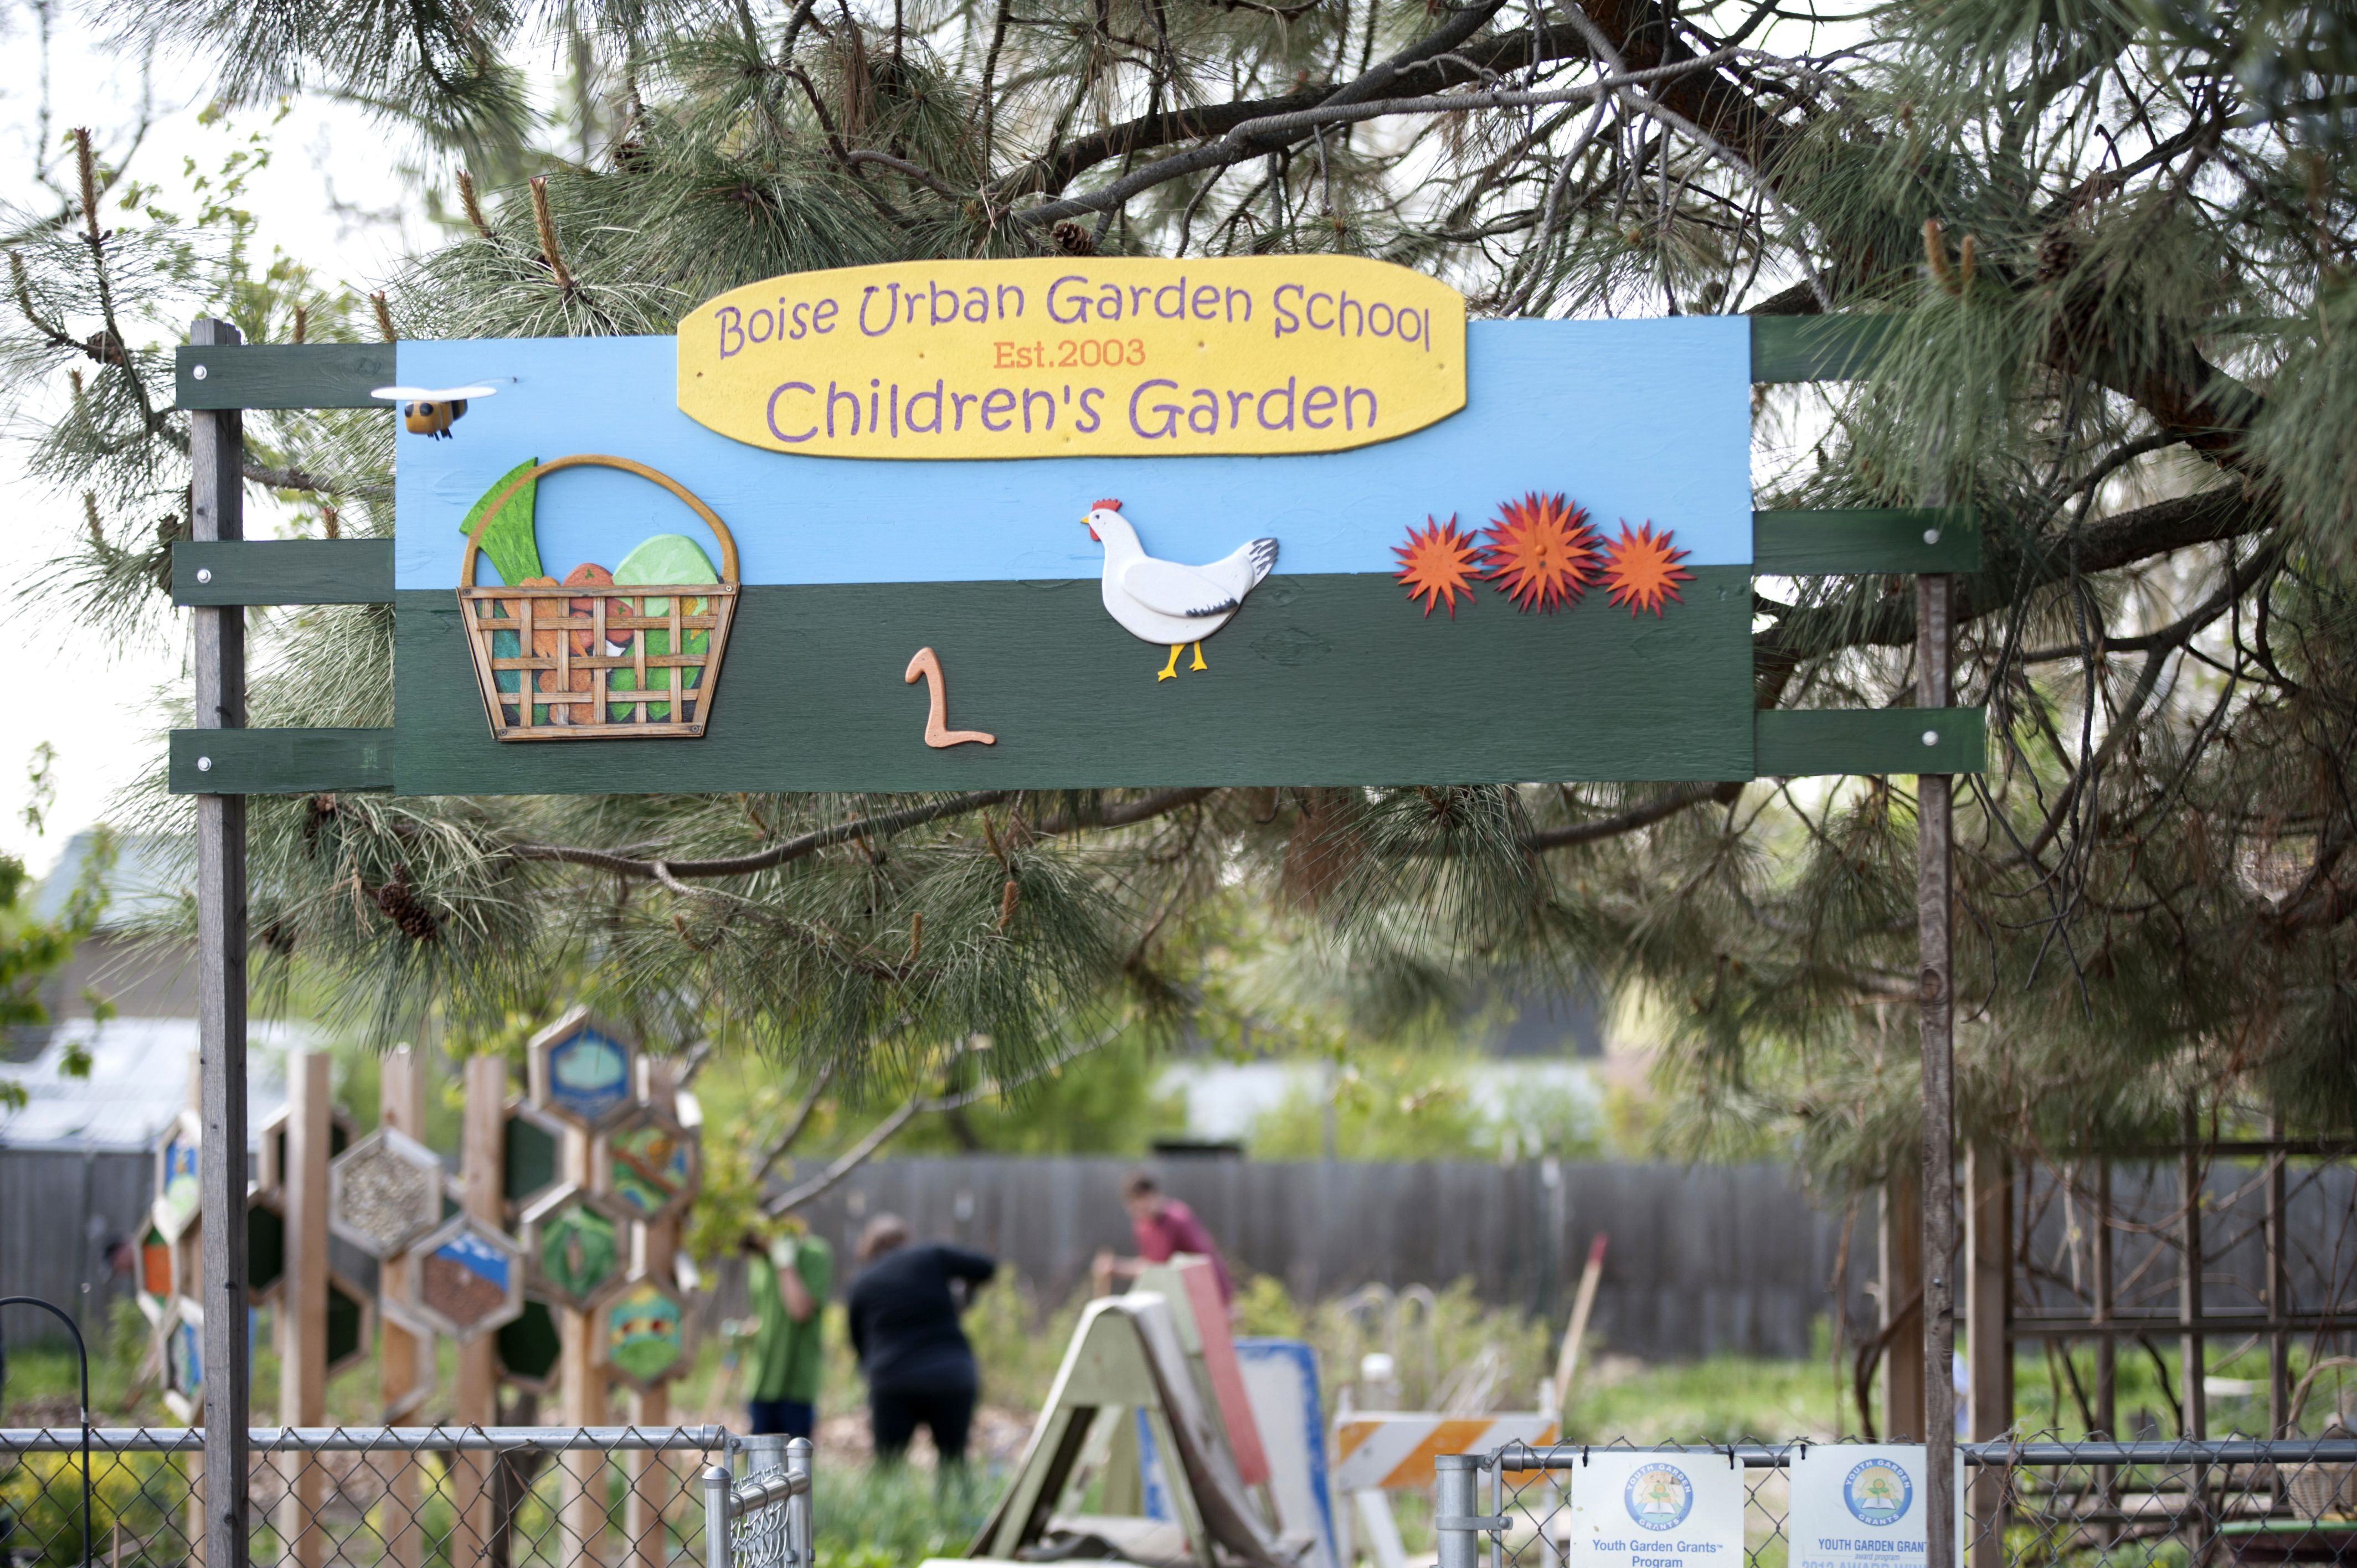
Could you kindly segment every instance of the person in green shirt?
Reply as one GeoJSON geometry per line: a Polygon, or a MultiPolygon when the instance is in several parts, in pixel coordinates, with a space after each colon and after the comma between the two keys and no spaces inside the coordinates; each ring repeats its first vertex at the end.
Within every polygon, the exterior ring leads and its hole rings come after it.
{"type": "Polygon", "coordinates": [[[748,1258],[748,1284],[756,1317],[753,1377],[750,1396],[750,1431],[755,1434],[780,1434],[810,1439],[813,1435],[816,1400],[823,1369],[822,1332],[823,1306],[832,1290],[833,1257],[827,1242],[797,1228],[770,1241],[749,1231],[740,1244],[748,1258]]]}

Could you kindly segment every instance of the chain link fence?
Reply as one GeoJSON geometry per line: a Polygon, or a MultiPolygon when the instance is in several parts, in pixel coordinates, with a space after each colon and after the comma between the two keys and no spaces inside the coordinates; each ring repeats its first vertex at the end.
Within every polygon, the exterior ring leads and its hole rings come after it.
{"type": "MultiPolygon", "coordinates": [[[[252,1563],[290,1568],[811,1568],[808,1444],[737,1436],[709,1426],[664,1429],[366,1428],[254,1429],[247,1487],[252,1563]]],[[[206,1489],[199,1429],[93,1429],[86,1495],[81,1428],[0,1430],[0,1568],[203,1568],[206,1489]]]]}
{"type": "MultiPolygon", "coordinates": [[[[1963,1563],[1973,1568],[2043,1568],[2051,1563],[2103,1568],[2207,1568],[2299,1563],[2357,1563],[2357,1438],[2271,1441],[2026,1441],[1958,1444],[1964,1461],[1963,1563]]],[[[1564,1568],[1569,1555],[1570,1509],[1585,1459],[1609,1445],[1566,1444],[1535,1449],[1517,1443],[1482,1455],[1443,1457],[1436,1510],[1438,1568],[1564,1568]]],[[[1794,1443],[1613,1448],[1739,1466],[1745,1474],[1745,1568],[1788,1568],[1789,1466],[1809,1444],[1794,1443]]]]}

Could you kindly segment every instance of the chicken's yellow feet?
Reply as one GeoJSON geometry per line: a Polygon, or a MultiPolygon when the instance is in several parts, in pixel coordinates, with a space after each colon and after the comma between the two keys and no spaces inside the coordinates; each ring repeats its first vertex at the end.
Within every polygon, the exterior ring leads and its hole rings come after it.
{"type": "Polygon", "coordinates": [[[1177,662],[1179,655],[1186,644],[1169,644],[1169,658],[1165,667],[1157,676],[1157,681],[1175,678],[1177,671],[1177,662]]]}
{"type": "Polygon", "coordinates": [[[1194,671],[1206,671],[1208,667],[1202,656],[1201,643],[1198,641],[1193,645],[1194,652],[1190,669],[1194,671]]]}

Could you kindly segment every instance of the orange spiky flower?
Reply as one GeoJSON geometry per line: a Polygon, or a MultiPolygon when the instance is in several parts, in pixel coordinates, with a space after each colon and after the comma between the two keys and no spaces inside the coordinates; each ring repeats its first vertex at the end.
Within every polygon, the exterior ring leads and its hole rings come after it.
{"type": "Polygon", "coordinates": [[[1525,612],[1534,609],[1551,610],[1577,601],[1586,586],[1595,580],[1598,559],[1596,534],[1587,522],[1588,513],[1559,493],[1546,497],[1532,491],[1520,501],[1507,501],[1487,532],[1485,574],[1525,612]]]}
{"type": "Polygon", "coordinates": [[[1410,601],[1424,600],[1426,618],[1436,605],[1445,606],[1453,619],[1458,596],[1462,595],[1469,603],[1473,583],[1480,575],[1477,536],[1458,531],[1455,513],[1446,524],[1437,523],[1428,513],[1426,529],[1419,530],[1410,525],[1407,544],[1393,548],[1402,565],[1395,578],[1408,587],[1410,601]]]}
{"type": "Polygon", "coordinates": [[[1672,531],[1664,530],[1656,535],[1649,521],[1632,534],[1623,519],[1619,537],[1609,547],[1603,571],[1611,604],[1627,607],[1633,617],[1641,610],[1650,610],[1660,618],[1667,600],[1682,601],[1676,585],[1692,580],[1694,574],[1678,564],[1690,552],[1671,548],[1672,531]]]}

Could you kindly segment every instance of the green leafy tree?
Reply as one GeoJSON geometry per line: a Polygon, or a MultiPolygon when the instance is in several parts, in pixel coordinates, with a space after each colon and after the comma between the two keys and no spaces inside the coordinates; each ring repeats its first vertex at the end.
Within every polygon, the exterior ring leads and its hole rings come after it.
{"type": "MultiPolygon", "coordinates": [[[[77,944],[95,929],[107,903],[106,875],[116,858],[113,835],[102,828],[94,832],[92,848],[57,917],[41,919],[29,907],[36,887],[21,860],[0,853],[0,1031],[50,1023],[50,1015],[39,993],[46,983],[70,961],[77,944]]],[[[59,1066],[68,1076],[86,1077],[91,1065],[87,1047],[76,1042],[66,1050],[59,1066]]],[[[17,1079],[0,1077],[0,1109],[19,1109],[27,1102],[27,1091],[17,1079]]],[[[38,767],[32,797],[37,802],[44,798],[42,767],[38,767]]],[[[92,995],[93,1010],[102,1017],[112,1012],[102,998],[92,995]]]]}
{"type": "MultiPolygon", "coordinates": [[[[346,95],[484,176],[455,180],[457,228],[389,281],[376,328],[421,336],[662,331],[704,296],[768,274],[909,256],[1337,251],[1390,258],[1449,278],[1485,317],[1729,312],[1870,315],[1889,333],[1863,380],[1760,394],[1754,433],[1764,506],[1972,503],[1986,528],[1986,564],[1958,596],[1963,698],[1990,708],[1994,762],[1960,806],[1961,1078],[1971,1135],[2054,1152],[2170,1128],[2187,1101],[2221,1125],[2269,1114],[2314,1132],[2357,1126],[2356,800],[2350,779],[2357,629],[2348,542],[2357,506],[2357,288],[2351,276],[2357,59],[2341,10],[2279,0],[2212,9],[2158,0],[1912,0],[1813,20],[1762,0],[1410,3],[1406,0],[1041,0],[1036,5],[622,3],[434,7],[123,0],[113,17],[129,38],[213,60],[231,111],[302,91],[346,95]],[[545,36],[565,39],[572,123],[544,137],[515,61],[545,36]]],[[[987,1035],[1006,1082],[1113,1020],[1184,1015],[1222,979],[1195,929],[1254,902],[1306,967],[1346,971],[1354,1006],[1411,1021],[1484,978],[1644,989],[1670,1023],[1671,1137],[1697,1151],[1791,1131],[1830,1179],[1861,1185],[1913,1158],[1913,803],[1902,779],[1792,788],[1778,782],[1327,788],[466,800],[319,795],[257,805],[254,923],[279,959],[317,964],[393,1031],[425,1006],[492,1020],[561,972],[650,1005],[713,997],[811,1073],[931,1088],[952,1044],[987,1035]]],[[[91,536],[54,581],[115,624],[150,619],[186,478],[167,350],[191,308],[229,308],[259,341],[358,325],[307,277],[256,272],[231,217],[181,223],[127,200],[137,185],[77,136],[48,208],[7,216],[14,308],[0,350],[11,383],[56,390],[15,414],[46,478],[87,499],[91,536]]],[[[1878,578],[1761,582],[1753,649],[1760,707],[1886,706],[1911,700],[1914,603],[1878,578]]],[[[258,724],[387,724],[390,617],[357,607],[266,619],[258,724]]],[[[330,530],[390,531],[387,415],[256,415],[247,478],[330,530]]]]}

